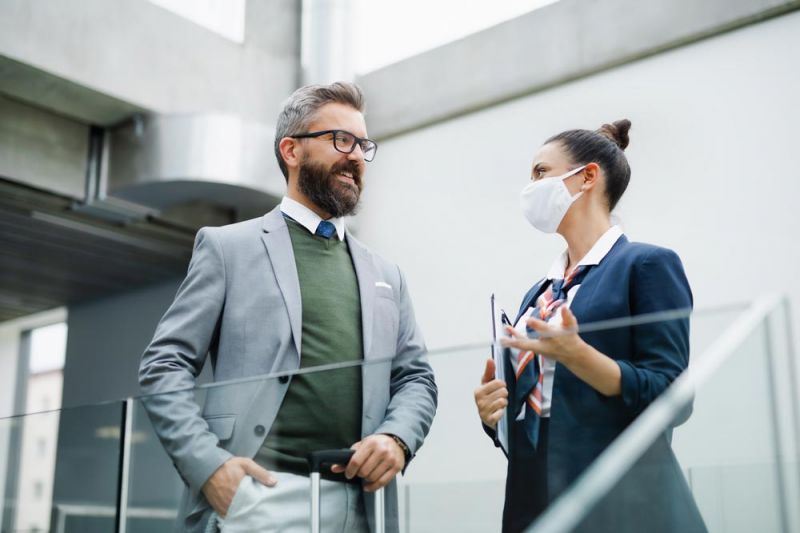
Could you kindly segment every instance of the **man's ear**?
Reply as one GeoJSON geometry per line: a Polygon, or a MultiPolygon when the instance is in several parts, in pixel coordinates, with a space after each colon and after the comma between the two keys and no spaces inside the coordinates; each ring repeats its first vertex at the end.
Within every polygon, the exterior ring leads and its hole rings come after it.
{"type": "Polygon", "coordinates": [[[288,137],[283,137],[279,143],[279,151],[285,163],[288,168],[295,168],[299,166],[299,162],[302,157],[302,148],[298,140],[288,137]]]}
{"type": "Polygon", "coordinates": [[[596,186],[599,180],[599,177],[601,170],[597,163],[588,163],[583,170],[583,174],[584,180],[581,186],[581,191],[586,191],[590,190],[596,186]]]}

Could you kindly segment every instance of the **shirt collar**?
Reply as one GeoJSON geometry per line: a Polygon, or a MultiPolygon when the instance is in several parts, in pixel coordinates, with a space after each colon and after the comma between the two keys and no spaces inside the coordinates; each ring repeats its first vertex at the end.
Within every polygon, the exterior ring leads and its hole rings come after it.
{"type": "MultiPolygon", "coordinates": [[[[580,260],[576,266],[583,266],[598,265],[617,241],[623,234],[621,227],[615,224],[605,232],[595,243],[587,254],[580,260]]],[[[565,249],[564,252],[554,261],[549,270],[546,278],[550,280],[564,278],[568,257],[568,253],[565,249]]]]}
{"type": "MultiPolygon", "coordinates": [[[[323,219],[306,206],[286,196],[283,196],[280,207],[281,211],[303,226],[314,235],[319,224],[323,219]]],[[[335,227],[339,240],[344,240],[345,234],[345,223],[342,217],[328,219],[335,227]]]]}

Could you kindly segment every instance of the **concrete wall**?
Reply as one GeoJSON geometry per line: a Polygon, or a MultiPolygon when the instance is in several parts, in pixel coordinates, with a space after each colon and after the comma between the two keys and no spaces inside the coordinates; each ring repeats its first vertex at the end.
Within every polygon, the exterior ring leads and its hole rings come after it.
{"type": "Polygon", "coordinates": [[[293,0],[252,1],[247,4],[244,42],[236,43],[146,0],[88,1],[76,5],[48,0],[33,2],[10,0],[0,5],[0,177],[76,198],[83,196],[89,151],[88,124],[102,126],[123,135],[110,135],[111,161],[104,167],[98,194],[116,196],[162,210],[164,196],[177,196],[154,191],[131,191],[130,181],[147,184],[181,180],[189,198],[218,202],[232,210],[237,203],[260,211],[272,201],[268,195],[248,194],[253,184],[273,195],[284,187],[271,150],[273,124],[282,101],[297,87],[300,77],[300,2],[293,0]],[[213,180],[235,186],[218,194],[193,188],[193,182],[213,180]],[[142,120],[130,120],[143,114],[160,115],[142,120]]]}
{"type": "Polygon", "coordinates": [[[700,3],[689,0],[674,0],[664,3],[644,3],[633,0],[561,0],[542,8],[445,45],[370,73],[359,80],[368,95],[372,135],[381,138],[414,129],[547,89],[619,65],[653,55],[798,8],[800,4],[797,0],[706,0],[700,3]]]}
{"type": "Polygon", "coordinates": [[[0,71],[5,73],[0,82],[0,89],[37,104],[94,123],[108,125],[125,118],[137,110],[165,113],[223,112],[271,122],[274,118],[277,103],[296,86],[299,75],[299,11],[294,0],[248,2],[245,43],[240,45],[144,0],[87,0],[77,5],[49,0],[33,2],[9,0],[0,5],[0,71]]]}
{"type": "Polygon", "coordinates": [[[44,190],[77,199],[84,197],[88,153],[89,129],[87,125],[8,98],[0,95],[0,176],[44,190]]]}
{"type": "Polygon", "coordinates": [[[419,315],[432,348],[484,340],[488,338],[486,315],[489,294],[494,291],[505,306],[515,308],[526,288],[540,276],[563,246],[561,237],[541,235],[526,224],[519,210],[519,193],[528,181],[533,152],[549,135],[573,127],[597,128],[601,123],[625,117],[633,121],[628,155],[633,171],[632,182],[617,211],[630,238],[672,247],[680,253],[690,277],[698,307],[749,300],[767,291],[788,291],[798,302],[800,287],[791,274],[800,257],[795,235],[798,219],[793,203],[800,189],[790,164],[794,144],[793,125],[800,116],[796,102],[800,74],[792,57],[782,52],[797,46],[800,13],[795,13],[608,71],[383,142],[367,176],[364,203],[358,221],[361,238],[406,269],[419,315]]]}
{"type": "MultiPolygon", "coordinates": [[[[528,181],[533,153],[549,135],[574,127],[591,128],[625,116],[633,122],[628,155],[633,172],[631,184],[617,211],[629,238],[674,248],[683,259],[699,309],[736,302],[746,302],[772,291],[788,292],[796,309],[800,304],[800,282],[795,274],[800,257],[796,234],[799,220],[795,204],[800,192],[800,183],[792,166],[800,89],[800,72],[793,51],[800,45],[800,12],[790,14],[653,56],[385,140],[368,174],[362,212],[357,220],[361,238],[387,257],[399,263],[407,275],[419,319],[431,348],[489,341],[488,298],[493,291],[504,308],[515,310],[528,287],[542,276],[563,245],[561,237],[541,235],[526,223],[519,211],[519,192],[528,181]]],[[[407,483],[427,485],[439,479],[488,482],[504,476],[504,462],[479,429],[470,394],[478,382],[486,352],[472,351],[433,358],[441,393],[441,406],[430,437],[409,473],[407,483]]],[[[698,317],[695,329],[707,327],[698,317]]]]}

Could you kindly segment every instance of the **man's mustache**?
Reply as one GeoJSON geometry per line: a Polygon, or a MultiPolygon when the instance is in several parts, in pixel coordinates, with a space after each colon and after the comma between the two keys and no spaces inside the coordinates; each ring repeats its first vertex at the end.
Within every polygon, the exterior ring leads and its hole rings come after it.
{"type": "Polygon", "coordinates": [[[359,166],[356,162],[350,161],[346,161],[348,162],[335,164],[331,169],[330,173],[335,174],[343,172],[347,172],[351,174],[356,184],[361,188],[361,170],[359,166]]]}

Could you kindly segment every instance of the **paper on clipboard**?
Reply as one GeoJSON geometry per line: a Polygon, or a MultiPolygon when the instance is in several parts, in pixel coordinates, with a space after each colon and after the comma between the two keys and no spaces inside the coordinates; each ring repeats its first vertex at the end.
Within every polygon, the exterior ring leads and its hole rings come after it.
{"type": "MultiPolygon", "coordinates": [[[[495,298],[493,293],[491,296],[492,320],[492,332],[493,336],[492,349],[492,356],[495,363],[495,378],[507,383],[506,376],[506,372],[509,362],[506,360],[509,350],[505,349],[499,342],[500,337],[505,336],[504,331],[505,322],[508,320],[503,310],[495,307],[495,298]]],[[[509,452],[509,436],[507,415],[507,411],[500,419],[497,424],[496,431],[496,439],[504,453],[508,456],[509,452]]]]}

